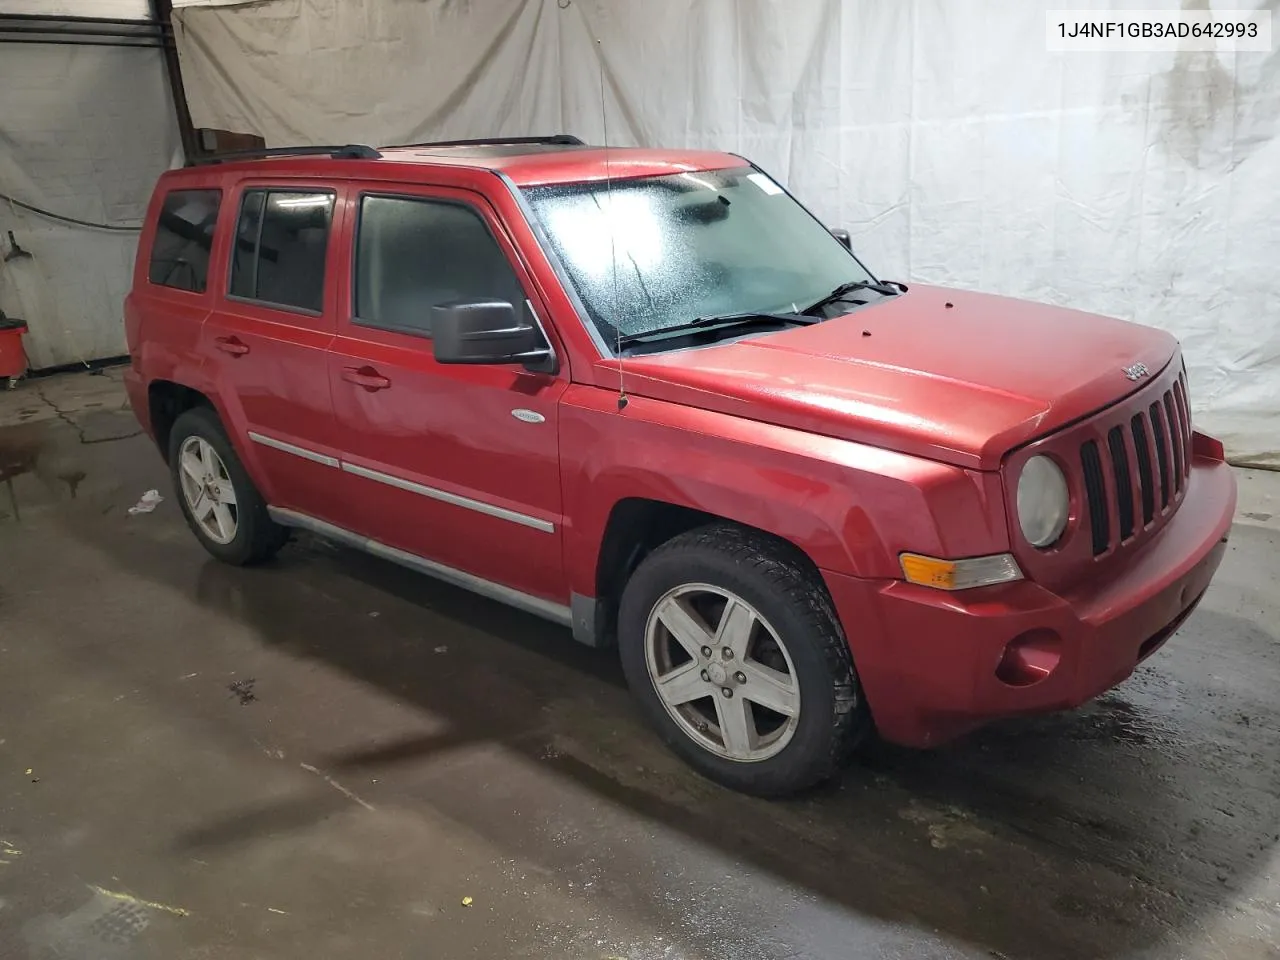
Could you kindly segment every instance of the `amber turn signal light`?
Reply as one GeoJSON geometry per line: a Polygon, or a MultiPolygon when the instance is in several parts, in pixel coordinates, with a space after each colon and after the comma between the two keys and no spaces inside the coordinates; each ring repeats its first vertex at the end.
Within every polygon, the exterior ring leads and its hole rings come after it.
{"type": "Polygon", "coordinates": [[[948,560],[911,553],[902,553],[899,558],[905,579],[909,582],[937,589],[953,591],[1014,581],[1022,578],[1022,573],[1011,553],[956,560],[948,560]]]}

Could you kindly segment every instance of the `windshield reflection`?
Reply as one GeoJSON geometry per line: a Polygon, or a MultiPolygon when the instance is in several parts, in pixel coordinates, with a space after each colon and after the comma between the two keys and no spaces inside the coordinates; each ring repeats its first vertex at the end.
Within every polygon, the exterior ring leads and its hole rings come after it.
{"type": "Polygon", "coordinates": [[[697,317],[750,311],[795,312],[821,298],[841,283],[872,279],[850,252],[801,206],[766,175],[745,167],[626,180],[527,188],[525,192],[554,250],[603,339],[612,345],[618,337],[679,326],[697,317]]]}

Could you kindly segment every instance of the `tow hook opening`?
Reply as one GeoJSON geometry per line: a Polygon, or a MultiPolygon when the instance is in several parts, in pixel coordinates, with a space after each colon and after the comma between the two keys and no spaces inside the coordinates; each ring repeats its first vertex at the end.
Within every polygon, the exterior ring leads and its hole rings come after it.
{"type": "Polygon", "coordinates": [[[1016,687],[1027,687],[1042,681],[1052,674],[1061,662],[1063,641],[1055,631],[1044,629],[1036,629],[1022,633],[1008,643],[996,668],[996,677],[1005,684],[1016,687]]]}

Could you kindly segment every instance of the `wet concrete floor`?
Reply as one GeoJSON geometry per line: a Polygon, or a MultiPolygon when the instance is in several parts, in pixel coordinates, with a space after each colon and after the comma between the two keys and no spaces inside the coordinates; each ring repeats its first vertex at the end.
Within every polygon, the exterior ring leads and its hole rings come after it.
{"type": "Polygon", "coordinates": [[[31,382],[0,398],[0,958],[89,960],[354,957],[729,960],[752,958],[1255,958],[1280,956],[1280,527],[1272,513],[1280,476],[1247,474],[1242,512],[1222,571],[1198,612],[1164,649],[1118,690],[1076,712],[1001,724],[926,754],[874,746],[836,784],[789,803],[754,801],[708,785],[667,754],[637,720],[612,655],[574,646],[567,632],[389,565],[309,538],[297,541],[268,569],[237,571],[209,560],[183,525],[160,460],[124,409],[116,374],[31,382]],[[167,498],[154,513],[130,517],[126,510],[153,486],[167,498]]]}

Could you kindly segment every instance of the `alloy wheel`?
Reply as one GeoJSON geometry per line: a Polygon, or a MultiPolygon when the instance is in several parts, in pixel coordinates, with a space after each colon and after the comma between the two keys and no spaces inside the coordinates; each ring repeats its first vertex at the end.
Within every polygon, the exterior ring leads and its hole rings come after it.
{"type": "Polygon", "coordinates": [[[645,657],[649,674],[661,703],[682,731],[702,747],[723,758],[740,762],[758,762],[778,755],[790,741],[800,718],[801,700],[797,674],[785,644],[767,620],[750,604],[729,590],[707,584],[684,584],[665,593],[652,608],[645,628],[645,657]]]}
{"type": "Polygon", "coordinates": [[[236,492],[224,462],[209,442],[198,436],[191,436],[182,443],[179,455],[179,473],[183,495],[190,512],[203,534],[216,544],[225,545],[235,539],[239,525],[239,511],[236,492]]]}

